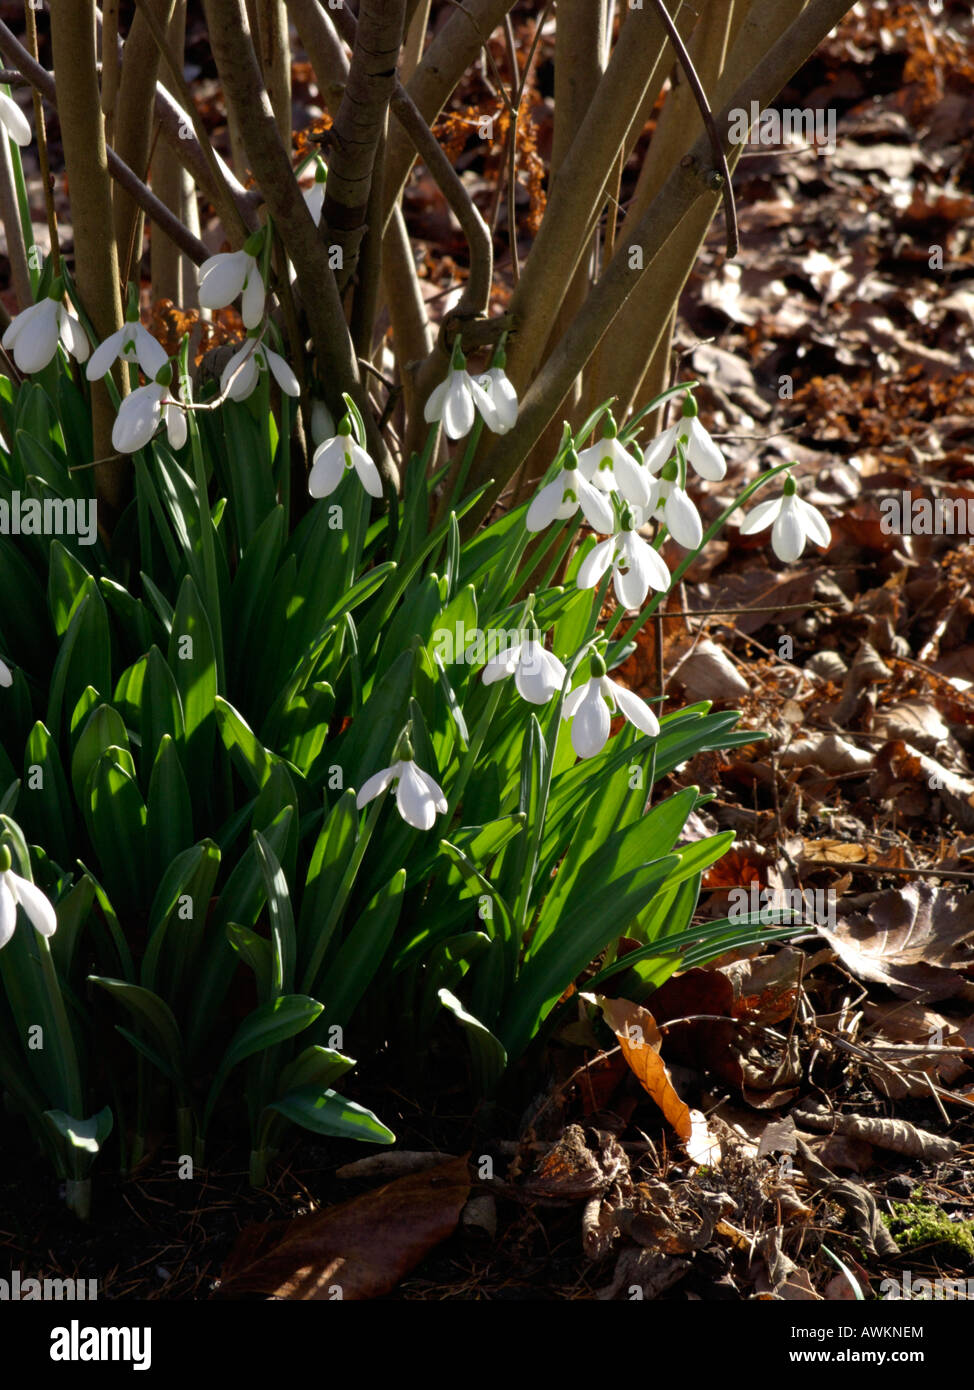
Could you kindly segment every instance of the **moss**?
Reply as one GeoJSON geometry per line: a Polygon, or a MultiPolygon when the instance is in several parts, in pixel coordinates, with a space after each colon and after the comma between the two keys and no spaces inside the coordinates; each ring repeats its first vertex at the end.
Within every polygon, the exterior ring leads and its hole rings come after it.
{"type": "Polygon", "coordinates": [[[953,1221],[939,1207],[929,1202],[923,1202],[914,1197],[909,1202],[893,1203],[893,1215],[883,1218],[899,1244],[908,1248],[940,1244],[950,1246],[964,1253],[970,1258],[974,1258],[974,1221],[953,1221]]]}

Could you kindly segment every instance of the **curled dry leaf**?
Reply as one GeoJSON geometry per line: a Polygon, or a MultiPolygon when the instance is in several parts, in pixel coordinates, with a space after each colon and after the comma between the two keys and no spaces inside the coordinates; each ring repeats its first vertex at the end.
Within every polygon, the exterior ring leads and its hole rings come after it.
{"type": "Polygon", "coordinates": [[[929,1003],[967,992],[971,987],[956,967],[974,965],[974,954],[962,947],[974,934],[974,895],[961,896],[921,881],[879,895],[871,905],[867,916],[857,914],[839,922],[834,931],[819,926],[817,933],[826,939],[855,977],[885,984],[901,997],[914,998],[922,991],[929,1003]]]}
{"type": "Polygon", "coordinates": [[[959,1152],[962,1146],[954,1140],[925,1131],[906,1120],[831,1114],[823,1107],[794,1109],[791,1113],[798,1125],[863,1140],[877,1147],[929,1162],[940,1162],[951,1158],[959,1152]]]}
{"type": "Polygon", "coordinates": [[[669,677],[676,680],[692,699],[708,699],[723,702],[740,700],[749,693],[750,687],[723,650],[710,640],[704,637],[672,670],[669,677]]]}
{"type": "Polygon", "coordinates": [[[653,1015],[647,1010],[629,1001],[599,996],[593,1000],[599,1005],[606,1021],[618,1038],[623,1056],[644,1089],[654,1100],[683,1142],[691,1159],[696,1163],[714,1165],[719,1159],[719,1144],[708,1134],[703,1116],[691,1111],[675,1090],[667,1068],[660,1055],[661,1037],[653,1015]]]}
{"type": "Polygon", "coordinates": [[[363,1300],[387,1294],[432,1248],[452,1234],[469,1195],[470,1181],[465,1158],[453,1158],[437,1167],[409,1175],[339,1205],[290,1221],[249,1226],[243,1231],[224,1268],[220,1296],[254,1293],[285,1300],[329,1300],[340,1296],[344,1300],[363,1300]]]}
{"type": "Polygon", "coordinates": [[[873,755],[869,750],[859,748],[839,735],[822,733],[792,742],[779,756],[779,762],[782,767],[808,767],[825,772],[829,776],[858,772],[869,772],[873,766],[873,755]]]}

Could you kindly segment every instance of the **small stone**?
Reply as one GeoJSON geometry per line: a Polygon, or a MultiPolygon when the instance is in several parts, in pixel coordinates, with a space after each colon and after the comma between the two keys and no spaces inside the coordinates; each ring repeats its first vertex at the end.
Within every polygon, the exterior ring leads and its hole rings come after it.
{"type": "Polygon", "coordinates": [[[909,1198],[912,1193],[914,1184],[911,1179],[904,1175],[895,1175],[887,1181],[887,1193],[889,1197],[899,1199],[909,1198]]]}

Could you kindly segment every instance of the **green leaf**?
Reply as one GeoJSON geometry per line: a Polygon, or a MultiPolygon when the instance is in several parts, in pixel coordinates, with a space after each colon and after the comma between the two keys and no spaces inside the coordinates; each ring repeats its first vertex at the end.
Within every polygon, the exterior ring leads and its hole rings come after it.
{"type": "Polygon", "coordinates": [[[85,721],[75,744],[71,765],[71,781],[77,803],[83,806],[88,778],[92,769],[101,756],[112,746],[130,751],[127,729],[123,719],[116,709],[103,703],[95,707],[85,721]]]}
{"type": "Polygon", "coordinates": [[[394,1143],[397,1137],[370,1111],[328,1089],[322,1091],[315,1085],[298,1088],[270,1104],[267,1108],[277,1112],[292,1122],[314,1133],[375,1143],[394,1143]]]}
{"type": "Polygon", "coordinates": [[[201,1128],[205,1131],[217,1100],[230,1072],[241,1062],[253,1054],[266,1051],[308,1027],[321,1014],[323,1007],[318,1001],[302,995],[283,995],[266,1004],[260,1006],[241,1024],[222,1059],[211,1087],[204,1110],[201,1128]]]}
{"type": "Polygon", "coordinates": [[[401,909],[407,871],[401,869],[375,894],[355,921],[333,961],[327,964],[323,987],[317,990],[324,995],[330,1024],[346,1025],[380,967],[393,938],[401,909]]]}
{"type": "Polygon", "coordinates": [[[146,822],[146,844],[153,882],[158,881],[166,866],[193,842],[193,816],[190,792],[174,740],[165,733],[159,744],[149,781],[146,822]]]}
{"type": "Polygon", "coordinates": [[[491,1095],[507,1065],[507,1054],[502,1043],[487,1027],[465,1009],[461,1002],[447,988],[439,988],[438,999],[465,1029],[477,1078],[478,1088],[482,1094],[491,1095]]]}
{"type": "Polygon", "coordinates": [[[184,1056],[182,1039],[177,1021],[168,1004],[151,990],[125,981],[89,974],[88,980],[104,989],[146,1030],[150,1042],[158,1051],[175,1076],[182,1078],[184,1074],[184,1056]]]}

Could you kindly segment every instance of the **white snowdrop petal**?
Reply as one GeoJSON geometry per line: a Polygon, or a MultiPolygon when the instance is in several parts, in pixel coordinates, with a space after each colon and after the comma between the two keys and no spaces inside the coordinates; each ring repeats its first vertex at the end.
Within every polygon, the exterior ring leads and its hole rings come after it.
{"type": "Polygon", "coordinates": [[[648,447],[644,452],[644,465],[651,474],[657,474],[674,453],[675,448],[676,428],[671,426],[660,434],[648,447]]]}
{"type": "Polygon", "coordinates": [[[87,364],[86,375],[89,380],[96,380],[106,375],[120,354],[127,329],[127,325],[113,333],[95,348],[87,364]]]}
{"type": "Polygon", "coordinates": [[[616,549],[617,541],[614,536],[595,545],[584,558],[579,568],[577,579],[577,586],[582,589],[593,588],[599,583],[612,563],[616,549]]]}
{"type": "Polygon", "coordinates": [[[585,698],[581,701],[574,715],[571,728],[571,743],[577,755],[586,758],[597,755],[603,748],[609,736],[611,724],[610,712],[595,682],[590,682],[585,698]]]}
{"type": "Polygon", "coordinates": [[[382,480],[377,466],[366,451],[354,441],[350,441],[348,447],[356,473],[367,493],[374,498],[380,498],[382,494],[382,480]]]}
{"type": "Polygon", "coordinates": [[[30,125],[26,117],[12,97],[0,92],[0,121],[16,144],[22,147],[31,143],[32,133],[30,125]]]}
{"type": "Polygon", "coordinates": [[[563,472],[555,480],[541,488],[530,503],[525,521],[527,531],[536,532],[543,530],[555,520],[562,505],[565,488],[563,472]]]}
{"type": "Polygon", "coordinates": [[[700,477],[708,481],[719,481],[726,475],[727,465],[719,448],[696,416],[685,422],[688,437],[687,456],[688,461],[700,477]]]}
{"type": "Polygon", "coordinates": [[[296,397],[300,395],[300,387],[296,376],[290,365],[282,356],[270,349],[266,349],[267,361],[271,372],[281,390],[289,396],[296,397]]]}
{"type": "Polygon", "coordinates": [[[321,498],[328,496],[337,488],[343,478],[346,466],[345,462],[344,441],[343,437],[335,437],[318,446],[314,454],[308,482],[309,492],[312,497],[321,498]]]}
{"type": "Polygon", "coordinates": [[[664,518],[669,531],[678,544],[689,550],[696,549],[702,542],[702,524],[697,510],[689,496],[681,489],[673,485],[669,492],[664,505],[664,518]]]}
{"type": "Polygon", "coordinates": [[[367,780],[359,791],[356,798],[356,804],[359,810],[380,794],[389,786],[397,772],[398,764],[393,765],[375,774],[367,780]]]}
{"type": "Polygon", "coordinates": [[[49,937],[55,933],[57,926],[55,910],[46,896],[36,885],[8,870],[12,892],[22,907],[32,924],[41,935],[49,937]]]}
{"type": "Polygon", "coordinates": [[[427,423],[434,423],[441,420],[443,408],[449,383],[449,376],[434,388],[427,399],[424,409],[424,418],[427,423]]]}
{"type": "Polygon", "coordinates": [[[8,943],[14,932],[16,924],[16,902],[7,882],[7,874],[0,877],[0,950],[8,943]]]}
{"type": "Polygon", "coordinates": [[[603,534],[612,533],[616,524],[612,507],[601,493],[592,485],[576,473],[576,490],[583,515],[592,529],[603,534]]]}
{"type": "Polygon", "coordinates": [[[745,535],[754,534],[770,526],[777,516],[784,498],[778,497],[760,503],[747,514],[740,527],[740,533],[745,535]]]}
{"type": "Polygon", "coordinates": [[[642,465],[619,444],[617,440],[613,440],[613,466],[619,490],[626,500],[636,506],[644,506],[649,502],[651,486],[650,477],[642,465]]]}
{"type": "Polygon", "coordinates": [[[798,498],[799,506],[798,511],[807,536],[816,544],[826,549],[831,543],[831,530],[823,515],[815,507],[808,503],[804,499],[798,498]]]}
{"type": "Polygon", "coordinates": [[[436,809],[435,801],[428,788],[419,776],[414,763],[406,761],[402,766],[396,790],[397,807],[403,819],[415,828],[425,831],[431,829],[435,821],[436,809]]]}
{"type": "Polygon", "coordinates": [[[442,421],[444,429],[448,437],[455,440],[465,437],[473,427],[475,420],[475,407],[466,372],[456,369],[451,376],[443,404],[442,421]]]}
{"type": "Polygon", "coordinates": [[[609,680],[614,700],[619,710],[628,721],[643,733],[653,737],[659,735],[660,727],[656,716],[649,706],[638,696],[617,682],[609,680]]]}
{"type": "Polygon", "coordinates": [[[794,495],[784,499],[781,509],[772,529],[772,548],[780,560],[785,563],[791,563],[798,559],[804,551],[806,538],[801,516],[796,506],[788,504],[796,502],[798,498],[794,495]]]}

